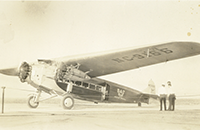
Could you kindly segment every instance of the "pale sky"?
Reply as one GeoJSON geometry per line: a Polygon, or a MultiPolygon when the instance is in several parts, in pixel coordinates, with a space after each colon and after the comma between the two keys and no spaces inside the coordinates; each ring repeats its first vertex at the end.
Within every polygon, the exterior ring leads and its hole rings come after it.
{"type": "MultiPolygon", "coordinates": [[[[35,61],[39,58],[53,58],[65,56],[78,55],[109,50],[152,44],[157,44],[174,41],[187,41],[200,42],[200,2],[196,1],[189,1],[175,0],[173,1],[116,1],[92,1],[88,2],[82,1],[70,2],[72,1],[58,2],[0,2],[0,67],[1,69],[18,65],[24,61],[35,61]]],[[[200,94],[200,55],[192,57],[145,67],[138,69],[102,77],[103,78],[140,90],[144,90],[147,86],[150,79],[154,81],[158,89],[162,83],[166,83],[170,79],[178,95],[200,94]]],[[[32,89],[29,85],[20,83],[18,78],[11,77],[0,74],[0,86],[25,89],[32,89]]],[[[15,91],[7,90],[7,95],[11,97],[14,96],[22,96],[21,91],[15,91]]]]}

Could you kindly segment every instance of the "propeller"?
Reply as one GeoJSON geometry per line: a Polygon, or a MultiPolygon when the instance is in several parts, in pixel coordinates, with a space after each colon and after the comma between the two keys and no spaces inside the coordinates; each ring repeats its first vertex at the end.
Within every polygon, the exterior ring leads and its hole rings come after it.
{"type": "Polygon", "coordinates": [[[1,68],[0,73],[11,76],[18,76],[18,67],[13,67],[15,68],[2,69],[1,68]]]}
{"type": "Polygon", "coordinates": [[[1,68],[0,73],[11,76],[18,76],[19,77],[21,82],[25,82],[26,78],[28,77],[31,70],[31,66],[26,62],[23,62],[19,68],[17,67],[5,69],[2,69],[1,68]]]}

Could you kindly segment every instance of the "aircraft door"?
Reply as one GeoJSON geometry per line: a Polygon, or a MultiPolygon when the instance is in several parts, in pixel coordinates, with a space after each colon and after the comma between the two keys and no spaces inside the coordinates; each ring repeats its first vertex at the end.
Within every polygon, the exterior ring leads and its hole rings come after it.
{"type": "Polygon", "coordinates": [[[108,101],[109,97],[110,87],[109,85],[105,83],[102,87],[101,90],[102,94],[103,92],[102,96],[102,100],[108,101]]]}
{"type": "Polygon", "coordinates": [[[108,84],[106,84],[106,88],[105,99],[107,102],[109,99],[110,87],[110,85],[108,84]]]}
{"type": "Polygon", "coordinates": [[[106,92],[106,87],[102,86],[101,88],[102,96],[102,100],[105,100],[106,92]]]}

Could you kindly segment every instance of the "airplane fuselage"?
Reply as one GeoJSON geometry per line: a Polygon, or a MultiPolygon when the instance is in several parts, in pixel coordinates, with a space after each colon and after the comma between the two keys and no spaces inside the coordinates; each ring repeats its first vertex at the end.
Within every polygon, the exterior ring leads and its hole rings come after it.
{"type": "MultiPolygon", "coordinates": [[[[84,82],[77,81],[79,82],[73,82],[72,85],[70,92],[75,98],[85,100],[96,102],[100,102],[119,103],[140,103],[138,102],[148,103],[149,101],[149,96],[148,96],[144,94],[139,91],[126,87],[121,87],[121,85],[115,84],[111,82],[105,81],[106,82],[102,85],[84,82]]],[[[66,91],[67,90],[69,86],[69,82],[66,82],[56,81],[56,84],[64,91],[66,91]]]]}
{"type": "Polygon", "coordinates": [[[67,93],[71,94],[74,98],[95,102],[99,102],[120,103],[148,103],[149,101],[149,96],[141,92],[131,88],[127,87],[108,81],[97,78],[89,79],[82,81],[80,80],[70,80],[70,81],[65,77],[70,75],[65,73],[67,72],[60,72],[57,67],[53,65],[49,66],[48,64],[43,63],[39,63],[37,64],[32,64],[31,67],[31,71],[26,81],[28,83],[32,86],[39,90],[41,90],[47,93],[51,94],[52,90],[56,92],[57,94],[61,95],[65,93],[67,93]]]}
{"type": "Polygon", "coordinates": [[[136,103],[141,102],[148,103],[149,97],[143,93],[139,91],[108,81],[97,78],[93,78],[91,79],[78,70],[77,67],[70,67],[70,73],[68,68],[56,65],[50,65],[43,62],[39,62],[31,65],[31,69],[27,78],[26,77],[26,82],[37,89],[45,92],[51,94],[52,90],[53,90],[58,93],[57,94],[61,95],[65,93],[70,93],[74,98],[91,101],[96,102],[108,102],[113,103],[111,102],[120,103],[136,103]],[[79,75],[78,79],[75,74],[78,72],[83,74],[82,78],[86,79],[82,81],[79,75]]]}

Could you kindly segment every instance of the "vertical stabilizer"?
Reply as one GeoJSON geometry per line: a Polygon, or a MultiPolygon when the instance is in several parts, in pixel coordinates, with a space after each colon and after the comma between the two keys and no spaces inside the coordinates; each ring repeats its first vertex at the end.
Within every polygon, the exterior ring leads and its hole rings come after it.
{"type": "Polygon", "coordinates": [[[148,82],[148,87],[142,91],[145,93],[152,94],[156,94],[156,89],[155,84],[152,79],[148,82]]]}

